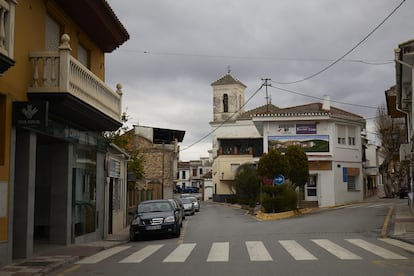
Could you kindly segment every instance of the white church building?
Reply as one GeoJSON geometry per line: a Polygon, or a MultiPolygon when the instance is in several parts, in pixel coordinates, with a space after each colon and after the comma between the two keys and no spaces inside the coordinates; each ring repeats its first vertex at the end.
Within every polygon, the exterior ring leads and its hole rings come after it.
{"type": "Polygon", "coordinates": [[[264,105],[248,111],[244,110],[245,85],[227,73],[226,75],[212,83],[213,93],[213,120],[210,125],[214,131],[212,137],[212,149],[213,163],[212,178],[214,189],[214,200],[221,201],[234,194],[235,173],[238,167],[245,163],[257,163],[263,153],[272,148],[276,148],[282,152],[290,145],[297,144],[302,146],[308,156],[310,178],[305,188],[305,201],[312,202],[321,207],[332,206],[346,203],[363,201],[362,145],[361,133],[365,126],[365,120],[359,115],[331,106],[329,97],[325,97],[323,103],[314,103],[284,108],[280,108],[272,104],[264,105]]]}

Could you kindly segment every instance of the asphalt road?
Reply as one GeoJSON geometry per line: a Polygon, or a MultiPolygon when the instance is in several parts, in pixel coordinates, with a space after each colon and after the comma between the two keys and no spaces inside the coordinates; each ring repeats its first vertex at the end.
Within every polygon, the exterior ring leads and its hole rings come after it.
{"type": "Polygon", "coordinates": [[[201,276],[214,275],[374,275],[414,275],[414,253],[392,244],[380,237],[389,208],[393,204],[399,204],[397,200],[373,202],[333,209],[324,210],[302,216],[276,221],[260,221],[249,215],[243,210],[224,205],[203,203],[198,214],[186,218],[180,238],[152,238],[137,242],[132,242],[99,253],[52,274],[61,276],[90,275],[193,275],[201,276]]]}

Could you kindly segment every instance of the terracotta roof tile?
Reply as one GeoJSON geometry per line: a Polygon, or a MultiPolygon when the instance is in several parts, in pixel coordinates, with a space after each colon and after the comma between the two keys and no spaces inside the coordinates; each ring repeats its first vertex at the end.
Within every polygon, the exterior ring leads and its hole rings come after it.
{"type": "Polygon", "coordinates": [[[245,86],[243,83],[236,79],[232,76],[230,74],[226,74],[226,75],[216,81],[211,84],[211,86],[222,85],[234,84],[238,84],[246,88],[246,84],[245,86]]]}
{"type": "Polygon", "coordinates": [[[322,103],[311,103],[309,104],[295,106],[284,108],[280,108],[270,104],[268,109],[266,105],[247,111],[238,118],[242,119],[246,119],[252,116],[258,116],[268,114],[267,116],[282,116],[307,115],[305,114],[318,115],[326,114],[333,117],[350,119],[355,120],[363,120],[363,117],[359,115],[350,112],[331,106],[329,110],[322,110],[322,103]]]}

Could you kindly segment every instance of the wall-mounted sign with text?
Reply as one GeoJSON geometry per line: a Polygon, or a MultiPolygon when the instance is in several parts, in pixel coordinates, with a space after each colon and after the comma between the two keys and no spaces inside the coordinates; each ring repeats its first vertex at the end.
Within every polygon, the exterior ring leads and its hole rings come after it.
{"type": "Polygon", "coordinates": [[[13,102],[13,124],[17,127],[44,128],[46,128],[48,124],[48,101],[29,101],[27,102],[13,102]]]}

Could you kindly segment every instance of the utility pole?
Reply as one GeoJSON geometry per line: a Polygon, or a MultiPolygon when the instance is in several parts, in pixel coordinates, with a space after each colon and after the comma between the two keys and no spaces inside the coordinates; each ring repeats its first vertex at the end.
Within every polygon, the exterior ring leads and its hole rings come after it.
{"type": "Polygon", "coordinates": [[[266,113],[269,113],[269,101],[268,90],[268,86],[271,86],[270,81],[272,80],[268,78],[261,79],[263,82],[263,86],[266,86],[266,90],[265,88],[266,94],[266,98],[265,96],[266,102],[266,113]]]}

